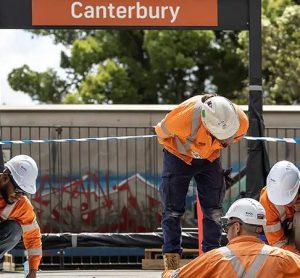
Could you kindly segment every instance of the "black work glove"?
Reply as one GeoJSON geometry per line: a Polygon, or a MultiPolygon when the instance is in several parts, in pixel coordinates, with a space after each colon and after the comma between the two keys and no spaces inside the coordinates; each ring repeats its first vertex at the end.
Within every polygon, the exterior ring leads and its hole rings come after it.
{"type": "Polygon", "coordinates": [[[229,169],[224,170],[226,169],[223,169],[223,174],[226,186],[226,189],[230,188],[233,184],[234,180],[230,177],[231,171],[232,173],[232,168],[227,168],[229,169]]]}

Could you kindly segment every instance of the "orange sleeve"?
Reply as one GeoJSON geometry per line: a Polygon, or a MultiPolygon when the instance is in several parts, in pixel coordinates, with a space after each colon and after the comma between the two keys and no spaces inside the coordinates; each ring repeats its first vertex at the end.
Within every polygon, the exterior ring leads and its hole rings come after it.
{"type": "Polygon", "coordinates": [[[245,113],[239,106],[235,105],[234,105],[238,113],[240,122],[240,126],[239,129],[236,134],[236,137],[234,138],[234,142],[238,142],[247,132],[249,127],[249,121],[247,115],[245,113]]]}
{"type": "Polygon", "coordinates": [[[283,260],[281,260],[281,267],[283,271],[284,275],[285,278],[289,278],[300,277],[300,256],[293,254],[286,255],[288,254],[286,254],[283,256],[283,260]]]}
{"type": "Polygon", "coordinates": [[[29,268],[32,269],[38,270],[39,265],[42,257],[42,249],[41,234],[39,226],[36,220],[36,216],[33,207],[28,198],[24,196],[18,203],[11,216],[15,218],[20,224],[22,228],[23,232],[23,240],[25,248],[28,252],[29,260],[29,268]]]}
{"type": "Polygon", "coordinates": [[[191,102],[184,102],[179,105],[166,115],[164,119],[155,126],[155,131],[159,138],[163,139],[171,137],[175,135],[182,138],[185,138],[190,135],[191,129],[191,120],[194,107],[194,102],[190,101],[191,102]]]}
{"type": "Polygon", "coordinates": [[[265,188],[264,188],[259,200],[262,205],[265,209],[266,213],[266,220],[267,220],[265,228],[264,226],[264,231],[269,244],[273,246],[276,246],[286,250],[288,250],[295,253],[298,253],[297,249],[291,245],[288,244],[288,239],[287,239],[283,228],[281,224],[281,221],[279,213],[275,206],[271,203],[267,197],[267,194],[265,188]]]}

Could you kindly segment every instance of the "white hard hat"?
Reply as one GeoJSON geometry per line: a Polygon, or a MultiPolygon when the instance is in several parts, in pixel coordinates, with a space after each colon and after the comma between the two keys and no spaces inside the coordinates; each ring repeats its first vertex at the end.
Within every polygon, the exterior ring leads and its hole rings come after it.
{"type": "Polygon", "coordinates": [[[224,140],[229,138],[235,135],[238,130],[240,126],[239,116],[233,104],[229,100],[224,97],[220,96],[215,96],[208,99],[203,103],[201,117],[202,115],[202,121],[207,130],[215,137],[220,140],[224,140]]]}
{"type": "Polygon", "coordinates": [[[21,189],[30,194],[34,194],[36,191],[36,181],[38,174],[38,168],[35,161],[29,156],[25,155],[17,155],[5,163],[4,166],[9,169],[10,172],[14,180],[21,189]]]}
{"type": "Polygon", "coordinates": [[[267,187],[266,189],[268,197],[271,202],[276,205],[285,205],[291,203],[297,195],[299,188],[299,171],[297,167],[292,163],[288,161],[283,160],[276,163],[271,169],[267,177],[267,187]]]}
{"type": "Polygon", "coordinates": [[[247,198],[243,198],[236,201],[231,205],[223,219],[228,219],[234,217],[234,218],[238,218],[247,224],[262,226],[266,225],[266,215],[265,210],[261,204],[257,201],[255,199],[247,198]]]}

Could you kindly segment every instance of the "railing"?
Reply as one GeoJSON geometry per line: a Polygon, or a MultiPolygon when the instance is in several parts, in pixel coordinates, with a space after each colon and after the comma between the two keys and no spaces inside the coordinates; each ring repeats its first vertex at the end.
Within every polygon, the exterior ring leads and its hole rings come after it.
{"type": "MultiPolygon", "coordinates": [[[[83,142],[19,144],[2,145],[5,160],[17,154],[27,154],[31,156],[37,161],[39,168],[38,189],[36,194],[31,197],[43,233],[50,232],[148,232],[156,230],[160,225],[160,201],[158,188],[162,166],[162,156],[161,147],[157,142],[156,138],[136,138],[138,139],[83,142]]],[[[52,139],[123,136],[138,136],[153,134],[153,129],[149,127],[117,127],[55,126],[1,126],[1,140],[52,139]]],[[[247,141],[243,139],[240,143],[232,145],[222,152],[222,163],[224,168],[232,167],[234,174],[239,173],[246,166],[247,152],[247,141]]],[[[299,144],[276,143],[270,142],[266,143],[271,165],[282,159],[287,159],[299,165],[300,152],[299,144]]],[[[183,227],[195,227],[194,210],[196,187],[191,185],[187,198],[187,209],[183,219],[183,227]]],[[[241,174],[234,187],[230,188],[226,195],[224,205],[225,209],[238,197],[240,192],[245,190],[245,178],[241,174]]],[[[265,136],[280,137],[300,137],[300,129],[274,128],[267,128],[265,136]]]]}

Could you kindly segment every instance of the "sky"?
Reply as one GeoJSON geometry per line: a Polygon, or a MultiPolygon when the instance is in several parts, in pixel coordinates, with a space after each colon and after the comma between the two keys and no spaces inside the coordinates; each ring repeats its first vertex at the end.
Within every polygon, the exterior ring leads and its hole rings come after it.
{"type": "Polygon", "coordinates": [[[37,105],[38,103],[33,101],[28,95],[21,92],[16,92],[11,89],[7,81],[8,74],[15,68],[20,67],[26,63],[32,70],[39,71],[44,71],[48,68],[53,68],[59,71],[60,55],[60,51],[65,48],[61,45],[55,45],[49,37],[40,37],[34,36],[30,33],[22,30],[0,30],[0,101],[0,105],[14,106],[15,105],[37,105]]]}

